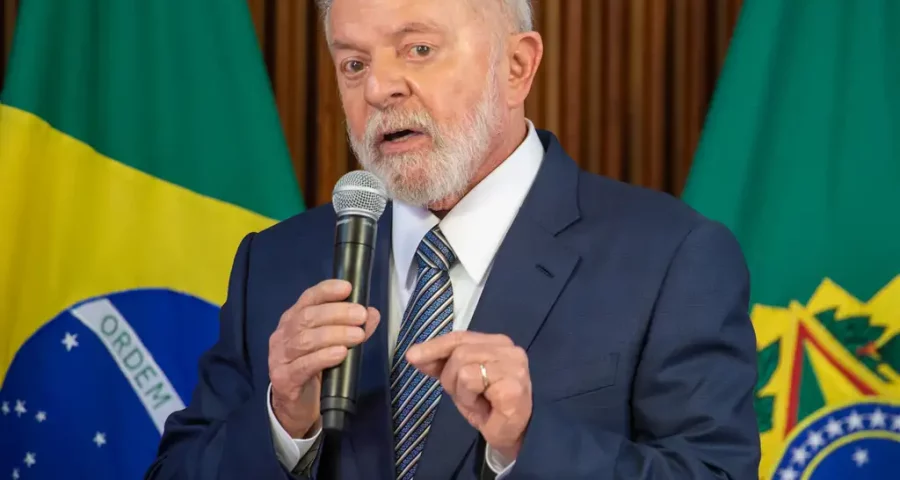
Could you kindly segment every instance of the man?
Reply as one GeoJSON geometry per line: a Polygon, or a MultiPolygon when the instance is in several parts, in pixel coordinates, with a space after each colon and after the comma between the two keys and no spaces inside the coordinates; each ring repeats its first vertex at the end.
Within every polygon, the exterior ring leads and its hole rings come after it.
{"type": "Polygon", "coordinates": [[[524,103],[542,56],[542,38],[532,30],[528,0],[322,0],[322,9],[353,148],[363,165],[383,179],[393,200],[381,218],[370,308],[345,303],[350,286],[330,279],[335,214],[330,206],[314,209],[258,234],[249,234],[238,248],[222,318],[221,337],[200,363],[200,383],[189,406],[169,419],[150,478],[310,478],[318,473],[322,442],[319,406],[321,371],[342,361],[349,346],[364,343],[358,410],[341,449],[341,471],[347,479],[591,478],[652,479],[756,479],[759,451],[752,392],[755,382],[755,338],[748,316],[748,277],[741,251],[729,232],[668,196],[581,172],[550,132],[537,131],[524,115],[524,103]]]}

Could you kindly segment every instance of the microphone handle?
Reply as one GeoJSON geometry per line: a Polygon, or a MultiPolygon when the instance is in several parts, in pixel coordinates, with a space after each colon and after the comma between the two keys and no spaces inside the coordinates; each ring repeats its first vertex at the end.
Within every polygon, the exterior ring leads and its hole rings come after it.
{"type": "MultiPolygon", "coordinates": [[[[369,295],[377,227],[377,223],[369,217],[358,215],[348,215],[339,218],[336,224],[333,278],[345,280],[352,284],[352,290],[346,301],[365,306],[369,306],[369,295]]],[[[356,411],[357,389],[362,353],[362,344],[349,349],[347,356],[342,363],[323,372],[321,398],[322,429],[327,432],[343,432],[348,428],[350,420],[356,411]]]]}

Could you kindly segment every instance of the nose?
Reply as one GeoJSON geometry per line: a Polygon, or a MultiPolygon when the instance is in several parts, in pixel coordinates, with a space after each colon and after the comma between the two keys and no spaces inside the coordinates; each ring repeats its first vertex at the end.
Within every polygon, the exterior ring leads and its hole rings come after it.
{"type": "Polygon", "coordinates": [[[379,109],[387,108],[401,102],[410,96],[409,86],[403,74],[401,66],[389,59],[382,58],[370,63],[370,73],[366,80],[365,89],[366,102],[379,109]]]}

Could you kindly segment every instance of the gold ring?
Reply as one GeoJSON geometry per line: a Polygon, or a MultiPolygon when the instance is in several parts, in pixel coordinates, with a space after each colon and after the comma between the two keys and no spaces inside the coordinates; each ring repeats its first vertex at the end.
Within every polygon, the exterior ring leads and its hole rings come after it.
{"type": "Polygon", "coordinates": [[[489,382],[487,374],[485,365],[482,363],[483,364],[479,364],[482,378],[485,390],[489,387],[489,382]]]}

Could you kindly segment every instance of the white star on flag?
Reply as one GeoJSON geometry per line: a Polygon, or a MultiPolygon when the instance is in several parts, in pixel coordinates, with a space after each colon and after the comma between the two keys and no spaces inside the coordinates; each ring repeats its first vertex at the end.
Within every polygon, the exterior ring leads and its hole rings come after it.
{"type": "Polygon", "coordinates": [[[2,403],[2,407],[0,407],[0,411],[2,411],[3,415],[7,415],[11,412],[10,411],[9,403],[5,401],[3,402],[2,403]]]}
{"type": "Polygon", "coordinates": [[[871,427],[876,428],[884,428],[886,425],[886,416],[880,409],[876,409],[871,415],[870,420],[871,427]]]}
{"type": "Polygon", "coordinates": [[[12,474],[12,479],[14,480],[18,480],[20,477],[19,470],[16,468],[14,468],[12,474]]]}
{"type": "Polygon", "coordinates": [[[40,411],[36,414],[35,419],[40,423],[46,420],[47,416],[46,412],[42,411],[40,411]]]}
{"type": "Polygon", "coordinates": [[[900,415],[895,415],[893,419],[892,425],[891,429],[894,430],[900,431],[900,415]]]}
{"type": "Polygon", "coordinates": [[[779,480],[797,480],[798,476],[797,472],[791,468],[789,468],[784,470],[780,471],[779,480]]]}
{"type": "Polygon", "coordinates": [[[36,454],[31,452],[27,452],[25,457],[24,462],[29,468],[32,466],[36,463],[36,454]]]}
{"type": "Polygon", "coordinates": [[[857,448],[853,455],[853,459],[855,463],[856,463],[858,467],[862,467],[866,463],[868,462],[868,454],[867,450],[863,449],[857,448]]]}
{"type": "Polygon", "coordinates": [[[834,418],[830,418],[825,428],[825,429],[829,436],[829,438],[834,438],[843,435],[843,428],[840,422],[836,421],[834,418]]]}
{"type": "Polygon", "coordinates": [[[814,451],[822,447],[826,443],[821,433],[817,431],[811,431],[808,436],[807,442],[814,451]]]}
{"type": "Polygon", "coordinates": [[[93,442],[96,443],[98,448],[105,444],[106,444],[106,438],[105,433],[97,432],[96,433],[93,439],[93,442]]]}
{"type": "Polygon", "coordinates": [[[25,407],[25,401],[21,400],[16,400],[15,412],[16,412],[20,418],[23,414],[27,413],[27,409],[25,407]]]}
{"type": "Polygon", "coordinates": [[[849,430],[853,431],[854,430],[858,430],[863,428],[863,420],[862,416],[855,411],[854,411],[847,417],[847,422],[849,430]]]}
{"type": "Polygon", "coordinates": [[[73,334],[66,332],[65,336],[61,343],[65,346],[67,351],[71,351],[75,347],[79,346],[77,339],[77,334],[73,334]]]}
{"type": "Polygon", "coordinates": [[[802,467],[806,462],[809,458],[809,453],[804,449],[806,448],[802,447],[792,449],[792,461],[798,464],[802,467]]]}

